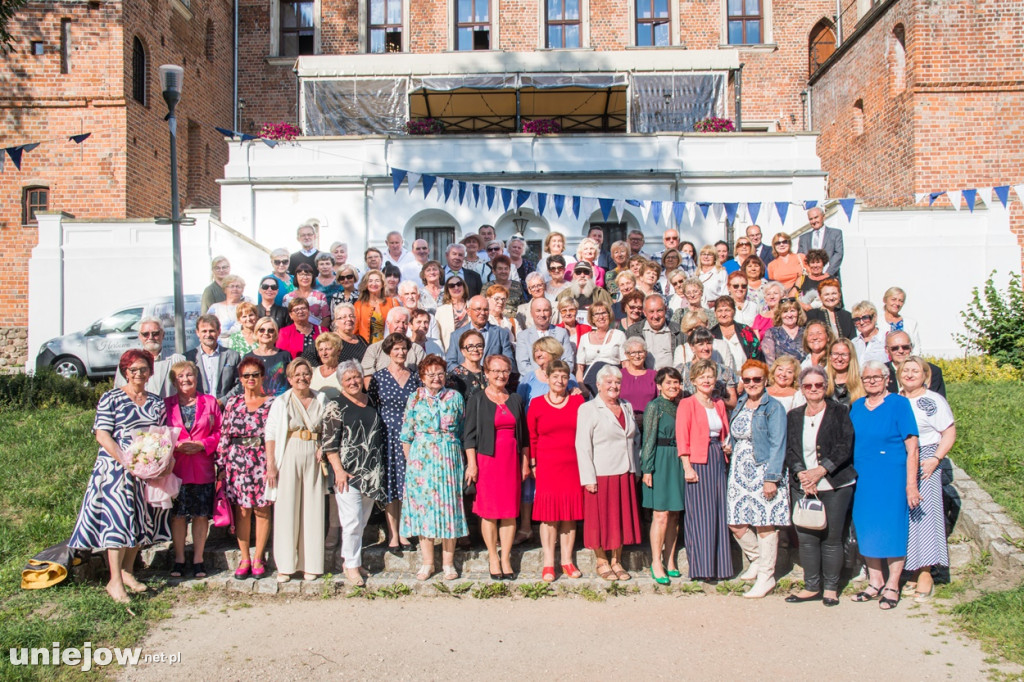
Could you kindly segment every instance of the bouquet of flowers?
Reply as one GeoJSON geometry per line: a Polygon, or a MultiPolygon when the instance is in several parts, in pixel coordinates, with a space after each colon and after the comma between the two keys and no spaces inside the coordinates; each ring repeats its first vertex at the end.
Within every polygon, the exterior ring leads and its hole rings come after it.
{"type": "Polygon", "coordinates": [[[172,472],[175,461],[173,453],[181,429],[158,426],[152,426],[145,430],[137,430],[132,433],[132,440],[128,447],[122,450],[122,464],[131,474],[144,482],[146,502],[152,506],[164,509],[171,509],[172,500],[179,492],[181,479],[172,472]]]}

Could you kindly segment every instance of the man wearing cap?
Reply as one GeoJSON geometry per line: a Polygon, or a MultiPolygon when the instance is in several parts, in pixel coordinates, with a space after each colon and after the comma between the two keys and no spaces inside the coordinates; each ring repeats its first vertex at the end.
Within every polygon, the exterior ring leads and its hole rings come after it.
{"type": "Polygon", "coordinates": [[[593,270],[589,263],[582,261],[578,261],[573,268],[570,284],[556,296],[556,305],[567,297],[574,299],[579,310],[587,310],[595,302],[605,303],[611,309],[614,303],[609,293],[605,290],[596,286],[593,277],[593,270]]]}

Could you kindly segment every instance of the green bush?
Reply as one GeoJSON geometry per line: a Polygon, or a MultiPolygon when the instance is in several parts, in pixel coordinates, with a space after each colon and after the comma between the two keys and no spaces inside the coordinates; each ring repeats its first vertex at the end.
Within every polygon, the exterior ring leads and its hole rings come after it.
{"type": "Polygon", "coordinates": [[[994,358],[990,356],[970,356],[963,358],[948,359],[929,357],[929,361],[936,365],[942,370],[944,381],[948,383],[964,382],[983,383],[994,383],[1020,381],[1024,375],[1024,371],[1009,364],[1001,364],[994,358]]]}
{"type": "Polygon", "coordinates": [[[91,385],[82,380],[65,378],[57,374],[49,367],[32,374],[14,374],[0,376],[0,408],[19,409],[54,407],[56,406],[94,408],[102,394],[111,387],[110,381],[91,385]]]}
{"type": "Polygon", "coordinates": [[[996,274],[994,270],[985,284],[983,294],[975,287],[972,293],[972,299],[966,310],[960,313],[967,333],[953,335],[954,339],[969,353],[981,352],[994,358],[1000,365],[1009,364],[1019,368],[1024,367],[1024,295],[1020,273],[1011,273],[1009,286],[1005,292],[998,290],[993,280],[996,274]]]}

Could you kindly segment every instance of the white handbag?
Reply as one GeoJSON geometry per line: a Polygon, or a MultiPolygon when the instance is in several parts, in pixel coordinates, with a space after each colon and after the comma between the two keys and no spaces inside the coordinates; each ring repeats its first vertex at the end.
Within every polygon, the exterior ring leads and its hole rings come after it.
{"type": "Polygon", "coordinates": [[[798,501],[793,511],[792,518],[792,523],[803,528],[811,530],[822,530],[826,528],[827,524],[827,520],[824,505],[816,496],[802,498],[798,501]]]}

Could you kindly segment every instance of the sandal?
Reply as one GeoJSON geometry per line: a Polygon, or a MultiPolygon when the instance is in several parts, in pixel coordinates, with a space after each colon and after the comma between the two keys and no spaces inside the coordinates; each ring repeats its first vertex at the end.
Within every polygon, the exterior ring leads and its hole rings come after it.
{"type": "Polygon", "coordinates": [[[626,571],[622,565],[617,563],[612,565],[611,567],[615,574],[618,580],[622,581],[626,581],[631,580],[631,575],[626,571]]]}
{"type": "Polygon", "coordinates": [[[445,565],[442,567],[443,575],[443,580],[450,581],[458,579],[459,575],[456,569],[453,565],[445,565]]]}
{"type": "Polygon", "coordinates": [[[870,585],[869,586],[851,597],[851,601],[861,603],[869,602],[879,598],[883,588],[881,588],[870,585]],[[874,593],[871,593],[867,590],[874,590],[874,593]]]}
{"type": "Polygon", "coordinates": [[[528,531],[523,531],[521,530],[516,533],[512,544],[515,546],[532,539],[533,536],[532,529],[528,531]]]}
{"type": "Polygon", "coordinates": [[[172,569],[170,573],[170,577],[177,578],[183,577],[183,575],[186,569],[186,564],[183,562],[174,562],[172,569]]]}
{"type": "Polygon", "coordinates": [[[252,563],[251,576],[256,579],[260,579],[264,577],[266,573],[266,569],[263,561],[258,559],[254,559],[252,563]]]}
{"type": "Polygon", "coordinates": [[[353,587],[364,587],[366,583],[361,573],[357,568],[355,569],[346,569],[345,573],[347,578],[353,587]],[[351,576],[350,571],[354,570],[358,578],[354,580],[351,576]]]}
{"type": "Polygon", "coordinates": [[[897,589],[887,587],[882,589],[881,593],[891,593],[896,595],[897,599],[891,599],[880,596],[879,603],[879,608],[883,610],[890,610],[895,609],[899,602],[900,598],[900,594],[897,589]]]}
{"type": "Polygon", "coordinates": [[[561,569],[566,576],[573,579],[577,579],[582,577],[582,572],[572,563],[570,563],[561,565],[561,569]]]}
{"type": "Polygon", "coordinates": [[[207,577],[207,573],[203,562],[199,562],[197,563],[193,563],[192,568],[192,573],[193,577],[198,578],[203,578],[207,577]]]}
{"type": "Polygon", "coordinates": [[[542,571],[542,580],[547,583],[554,582],[556,578],[555,571],[553,566],[545,566],[542,571]]]}
{"type": "Polygon", "coordinates": [[[611,566],[606,563],[597,567],[596,571],[599,577],[607,581],[612,582],[618,580],[617,576],[611,566]]]}
{"type": "Polygon", "coordinates": [[[418,581],[425,581],[429,579],[433,572],[433,564],[429,565],[423,564],[415,576],[418,581]]]}
{"type": "Polygon", "coordinates": [[[238,580],[244,579],[250,574],[252,563],[248,558],[240,562],[234,574],[234,578],[238,580]]]}
{"type": "Polygon", "coordinates": [[[914,592],[914,603],[925,603],[930,601],[934,593],[934,585],[932,585],[928,592],[914,592]]]}

